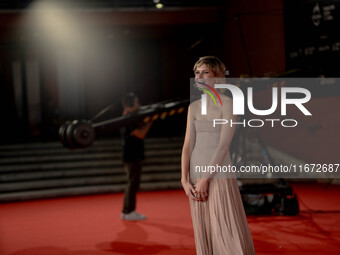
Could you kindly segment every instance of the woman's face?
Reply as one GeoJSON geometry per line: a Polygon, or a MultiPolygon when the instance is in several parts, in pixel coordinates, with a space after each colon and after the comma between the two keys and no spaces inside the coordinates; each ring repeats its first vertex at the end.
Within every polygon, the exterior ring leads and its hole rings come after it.
{"type": "Polygon", "coordinates": [[[215,82],[215,77],[214,73],[210,70],[210,68],[205,65],[207,64],[203,64],[203,65],[197,67],[195,71],[195,81],[198,82],[204,83],[209,85],[213,85],[215,82]]]}

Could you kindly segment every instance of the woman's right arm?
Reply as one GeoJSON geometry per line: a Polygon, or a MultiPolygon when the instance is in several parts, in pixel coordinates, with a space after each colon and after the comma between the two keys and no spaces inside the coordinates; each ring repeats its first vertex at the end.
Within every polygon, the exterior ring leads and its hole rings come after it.
{"type": "Polygon", "coordinates": [[[181,163],[181,182],[187,196],[192,199],[198,201],[198,199],[194,197],[195,192],[194,188],[190,182],[190,173],[189,175],[190,167],[190,157],[191,151],[193,146],[190,143],[190,141],[193,142],[194,134],[194,126],[193,128],[194,118],[190,112],[190,107],[189,105],[188,112],[187,121],[186,132],[183,146],[182,150],[181,163]]]}

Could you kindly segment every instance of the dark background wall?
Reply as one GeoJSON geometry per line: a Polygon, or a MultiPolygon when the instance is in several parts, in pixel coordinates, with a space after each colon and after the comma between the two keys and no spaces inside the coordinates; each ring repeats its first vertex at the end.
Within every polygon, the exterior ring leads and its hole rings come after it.
{"type": "MultiPolygon", "coordinates": [[[[115,104],[104,118],[121,114],[120,99],[127,91],[135,91],[139,96],[143,105],[170,99],[189,98],[189,78],[193,76],[192,66],[200,56],[213,55],[220,57],[226,64],[231,77],[249,76],[258,77],[278,75],[297,67],[289,60],[287,65],[287,31],[285,31],[285,8],[290,1],[276,0],[231,0],[213,2],[209,5],[199,6],[174,6],[158,10],[150,6],[134,8],[96,8],[86,5],[87,11],[72,9],[68,12],[83,31],[78,30],[81,40],[71,45],[61,45],[50,39],[44,28],[46,24],[29,22],[27,9],[21,8],[0,12],[0,113],[2,117],[0,132],[1,143],[9,143],[28,140],[56,139],[57,129],[65,120],[92,117],[107,105],[115,104]],[[32,88],[39,92],[28,96],[32,88]]],[[[307,105],[313,113],[313,118],[303,120],[309,124],[293,130],[264,128],[259,131],[265,143],[307,161],[314,160],[328,162],[336,159],[340,152],[340,146],[334,141],[339,141],[339,136],[334,137],[340,125],[340,119],[333,116],[338,116],[339,96],[333,95],[326,97],[318,97],[307,105]],[[310,128],[311,125],[322,127],[316,130],[310,128]],[[299,141],[296,137],[305,137],[299,141]]],[[[161,135],[166,129],[174,135],[184,135],[185,116],[168,122],[158,123],[152,131],[151,135],[161,135]]],[[[270,88],[256,93],[256,104],[264,107],[270,103],[270,88]]],[[[306,73],[310,77],[315,77],[321,73],[315,72],[306,73]]],[[[292,109],[291,115],[299,114],[292,109]]]]}
{"type": "Polygon", "coordinates": [[[238,1],[232,1],[224,7],[226,15],[224,21],[224,25],[225,29],[223,34],[223,38],[225,43],[225,50],[224,57],[227,64],[230,68],[231,76],[236,77],[243,75],[262,77],[283,73],[286,69],[285,56],[284,23],[283,4],[283,0],[263,0],[255,1],[242,0],[238,1]]]}
{"type": "Polygon", "coordinates": [[[106,106],[113,104],[112,110],[106,114],[104,118],[121,115],[120,100],[125,93],[132,91],[138,94],[143,105],[171,99],[189,98],[189,79],[192,75],[192,66],[199,56],[208,54],[222,57],[223,45],[221,38],[222,34],[218,32],[221,26],[217,24],[217,7],[204,7],[202,8],[181,8],[173,10],[139,9],[130,10],[122,9],[108,11],[92,9],[85,13],[71,9],[69,13],[73,20],[84,31],[74,31],[79,37],[83,36],[86,40],[78,40],[76,44],[68,45],[53,38],[44,29],[45,24],[29,22],[27,10],[22,10],[0,14],[3,24],[0,39],[3,83],[1,87],[1,112],[7,124],[2,126],[2,139],[8,142],[15,140],[36,137],[47,137],[55,134],[56,128],[66,120],[84,118],[89,119],[106,106]],[[27,101],[29,86],[27,67],[32,60],[37,69],[39,92],[37,97],[39,109],[27,101]],[[17,63],[17,72],[19,87],[23,89],[18,97],[15,85],[13,70],[13,63],[17,63]],[[35,108],[40,115],[34,124],[29,120],[35,108]],[[18,100],[21,101],[21,114],[17,106],[18,100]],[[85,26],[83,20],[88,21],[85,26]]]}

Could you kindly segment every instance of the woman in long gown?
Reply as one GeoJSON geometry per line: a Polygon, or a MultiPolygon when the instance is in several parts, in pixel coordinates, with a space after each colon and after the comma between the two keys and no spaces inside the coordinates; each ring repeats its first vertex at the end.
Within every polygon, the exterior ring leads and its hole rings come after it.
{"type": "MultiPolygon", "coordinates": [[[[229,154],[229,147],[235,131],[235,125],[213,125],[213,119],[225,119],[236,123],[237,117],[232,112],[232,99],[224,95],[222,91],[217,89],[222,105],[215,104],[209,96],[206,97],[207,115],[201,115],[202,100],[198,100],[190,104],[188,111],[188,116],[186,132],[182,153],[182,176],[181,181],[186,194],[189,198],[197,255],[254,255],[255,251],[251,235],[244,210],[235,173],[228,174],[222,173],[211,174],[197,170],[209,166],[232,166],[229,154]]],[[[207,89],[215,83],[225,75],[225,66],[218,58],[207,56],[199,59],[194,66],[195,78],[197,88],[207,93],[207,89]]]]}

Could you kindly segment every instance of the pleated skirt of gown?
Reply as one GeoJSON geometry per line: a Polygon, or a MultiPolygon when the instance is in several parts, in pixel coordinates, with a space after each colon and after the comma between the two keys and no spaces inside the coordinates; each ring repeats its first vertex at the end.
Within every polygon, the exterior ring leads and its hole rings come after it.
{"type": "MultiPolygon", "coordinates": [[[[195,243],[197,255],[254,255],[255,251],[252,238],[248,224],[241,197],[236,176],[236,175],[227,178],[219,177],[210,179],[208,200],[204,202],[199,202],[189,199],[195,240],[195,243]]],[[[191,154],[191,165],[203,165],[209,163],[217,145],[219,140],[219,135],[218,131],[202,121],[195,121],[196,133],[196,139],[195,146],[191,154]]],[[[199,179],[195,176],[190,179],[193,185],[199,179]]],[[[229,153],[224,164],[231,164],[229,153]]]]}

